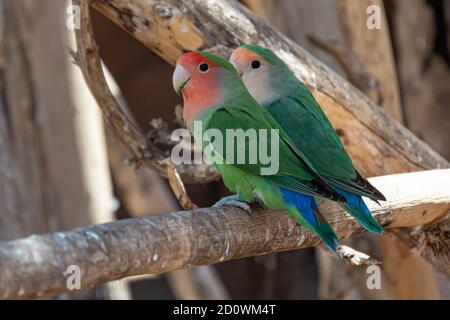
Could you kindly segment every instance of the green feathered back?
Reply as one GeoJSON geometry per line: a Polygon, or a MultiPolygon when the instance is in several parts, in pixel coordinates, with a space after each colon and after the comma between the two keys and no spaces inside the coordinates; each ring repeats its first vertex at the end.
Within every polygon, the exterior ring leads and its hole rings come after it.
{"type": "Polygon", "coordinates": [[[300,89],[296,92],[288,95],[270,104],[267,109],[271,114],[283,127],[288,133],[293,141],[304,153],[313,164],[316,170],[321,174],[333,177],[337,179],[356,179],[356,172],[352,161],[345,150],[336,132],[327,118],[311,94],[300,89]]]}

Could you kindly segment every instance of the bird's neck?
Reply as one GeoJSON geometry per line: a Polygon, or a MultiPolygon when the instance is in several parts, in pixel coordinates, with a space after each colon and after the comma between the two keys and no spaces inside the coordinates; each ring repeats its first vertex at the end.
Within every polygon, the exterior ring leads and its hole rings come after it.
{"type": "Polygon", "coordinates": [[[189,91],[183,92],[184,104],[183,114],[183,118],[188,126],[189,127],[192,122],[198,118],[199,114],[203,111],[213,107],[215,105],[217,105],[221,98],[221,94],[219,88],[213,88],[205,88],[202,90],[189,91]]]}
{"type": "Polygon", "coordinates": [[[250,93],[261,106],[265,107],[271,104],[271,103],[279,98],[279,94],[277,94],[278,91],[274,89],[269,73],[265,73],[261,74],[244,74],[243,79],[247,88],[250,93]]]}

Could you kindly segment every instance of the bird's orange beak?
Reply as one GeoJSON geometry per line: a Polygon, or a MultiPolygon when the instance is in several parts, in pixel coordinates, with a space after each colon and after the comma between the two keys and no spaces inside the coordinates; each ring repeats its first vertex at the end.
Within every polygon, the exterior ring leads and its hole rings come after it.
{"type": "Polygon", "coordinates": [[[178,64],[177,64],[173,74],[173,86],[177,94],[180,95],[184,87],[189,81],[191,77],[189,73],[182,65],[178,64]]]}

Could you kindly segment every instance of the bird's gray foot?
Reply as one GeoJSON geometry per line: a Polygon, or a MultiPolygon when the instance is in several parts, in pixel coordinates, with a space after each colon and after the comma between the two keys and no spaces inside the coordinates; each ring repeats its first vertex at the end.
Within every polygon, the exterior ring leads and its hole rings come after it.
{"type": "Polygon", "coordinates": [[[215,207],[228,206],[232,206],[237,207],[249,213],[251,213],[251,209],[248,203],[247,203],[243,201],[239,201],[237,195],[233,195],[231,196],[225,197],[221,199],[216,203],[212,206],[215,207]]]}

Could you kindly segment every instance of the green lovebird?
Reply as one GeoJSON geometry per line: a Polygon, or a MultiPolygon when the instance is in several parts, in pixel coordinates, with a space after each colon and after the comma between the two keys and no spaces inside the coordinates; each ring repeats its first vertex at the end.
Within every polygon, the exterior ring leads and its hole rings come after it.
{"type": "Polygon", "coordinates": [[[327,198],[336,201],[346,201],[331,186],[320,177],[307,159],[269,113],[256,103],[246,88],[235,68],[226,60],[206,52],[190,52],[182,55],[178,60],[173,76],[173,83],[175,91],[183,96],[184,104],[183,117],[196,142],[201,145],[205,153],[212,155],[212,163],[219,171],[227,188],[236,193],[237,199],[233,204],[257,201],[271,208],[286,210],[302,224],[319,236],[334,251],[339,243],[336,235],[319,210],[314,197],[327,198]],[[264,146],[264,140],[270,140],[260,133],[271,132],[270,142],[276,141],[278,145],[270,150],[272,154],[277,154],[278,169],[269,174],[263,173],[268,164],[259,157],[250,161],[257,153],[250,146],[264,146]],[[245,133],[246,144],[233,147],[232,152],[220,147],[219,140],[223,139],[222,145],[229,145],[231,137],[230,132],[237,134],[239,130],[245,133]],[[200,122],[203,134],[198,133],[195,128],[200,122]],[[235,161],[236,156],[244,156],[246,161],[235,161]],[[208,148],[213,152],[207,153],[208,148]],[[236,153],[234,157],[230,155],[236,153]]]}
{"type": "Polygon", "coordinates": [[[342,207],[353,216],[368,230],[380,234],[384,231],[372,215],[363,200],[362,195],[375,201],[386,200],[382,193],[370,184],[356,169],[332,125],[306,85],[298,79],[285,63],[270,50],[256,45],[247,44],[234,50],[229,61],[235,66],[247,88],[256,101],[271,114],[309,161],[324,181],[331,185],[338,193],[345,197],[346,201],[341,203],[342,207]]]}

